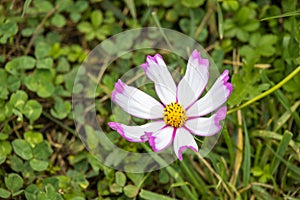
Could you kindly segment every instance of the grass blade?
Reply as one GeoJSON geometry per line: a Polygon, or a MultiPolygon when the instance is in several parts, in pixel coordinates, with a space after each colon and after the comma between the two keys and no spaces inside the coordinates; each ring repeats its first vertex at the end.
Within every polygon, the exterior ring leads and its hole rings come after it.
{"type": "MultiPolygon", "coordinates": [[[[258,131],[253,131],[251,134],[251,136],[256,137],[267,138],[279,140],[283,140],[282,139],[283,136],[275,132],[262,130],[256,130],[258,131]]],[[[289,141],[289,146],[291,146],[291,147],[296,153],[298,157],[298,161],[300,161],[300,147],[292,140],[289,141]]]]}
{"type": "Polygon", "coordinates": [[[293,11],[291,12],[286,13],[279,15],[273,16],[264,18],[259,21],[262,21],[274,19],[286,17],[288,17],[300,15],[300,11],[293,11]]]}
{"type": "Polygon", "coordinates": [[[160,199],[161,200],[174,200],[176,199],[172,198],[159,194],[146,190],[142,189],[140,193],[139,194],[140,197],[146,200],[160,199]]]}
{"type": "Polygon", "coordinates": [[[273,153],[276,157],[277,158],[286,165],[288,169],[289,169],[293,172],[300,177],[300,172],[298,167],[296,166],[291,165],[291,163],[287,161],[279,155],[278,154],[278,153],[274,151],[271,147],[267,145],[266,147],[273,153]]]}
{"type": "Polygon", "coordinates": [[[217,6],[218,22],[218,26],[219,36],[222,41],[224,33],[223,24],[223,16],[222,9],[219,3],[217,1],[216,4],[217,2],[217,6]]]}
{"type": "Polygon", "coordinates": [[[22,13],[21,17],[24,17],[24,15],[26,12],[32,0],[26,0],[24,4],[22,13]]]}
{"type": "Polygon", "coordinates": [[[244,136],[244,150],[243,167],[243,176],[244,186],[247,186],[249,183],[250,177],[251,159],[250,143],[249,139],[248,130],[246,124],[245,118],[243,116],[243,120],[244,136]]]}
{"type": "MultiPolygon", "coordinates": [[[[279,146],[278,147],[276,152],[278,155],[279,156],[283,157],[288,147],[290,141],[291,141],[293,134],[291,132],[287,131],[285,131],[281,141],[280,142],[279,146]]],[[[274,157],[272,161],[271,168],[272,176],[275,173],[280,163],[280,159],[279,159],[276,157],[274,157]]]]}

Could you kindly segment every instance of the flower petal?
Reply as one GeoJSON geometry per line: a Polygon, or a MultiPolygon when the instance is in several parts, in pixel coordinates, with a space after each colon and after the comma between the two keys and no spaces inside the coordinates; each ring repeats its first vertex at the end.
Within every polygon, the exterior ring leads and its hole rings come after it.
{"type": "Polygon", "coordinates": [[[172,142],[173,141],[176,129],[170,126],[165,126],[165,127],[161,129],[156,132],[151,133],[147,133],[147,135],[149,139],[149,143],[153,150],[153,151],[158,152],[163,150],[169,146],[172,142]]]}
{"type": "Polygon", "coordinates": [[[190,119],[188,119],[185,123],[184,127],[192,133],[196,135],[203,136],[211,136],[219,132],[221,129],[220,121],[224,119],[225,119],[227,110],[226,106],[225,106],[223,107],[222,107],[215,113],[214,114],[207,118],[202,117],[190,119]]]}
{"type": "Polygon", "coordinates": [[[198,99],[204,90],[207,84],[209,77],[209,63],[208,59],[202,59],[200,53],[196,50],[194,50],[191,55],[188,61],[186,72],[184,76],[181,80],[178,85],[177,92],[177,96],[178,100],[183,106],[183,107],[187,108],[198,99]]]}
{"type": "Polygon", "coordinates": [[[188,109],[186,113],[188,117],[194,117],[203,116],[207,114],[212,112],[217,109],[223,104],[226,102],[232,91],[232,84],[226,81],[229,79],[228,70],[225,70],[218,78],[214,84],[207,93],[188,109]]]}
{"type": "Polygon", "coordinates": [[[113,122],[109,122],[108,125],[113,129],[119,133],[122,137],[131,142],[144,142],[148,140],[148,139],[145,132],[148,131],[155,132],[160,129],[165,125],[164,121],[155,121],[139,126],[129,126],[119,123],[113,122]]]}
{"type": "Polygon", "coordinates": [[[164,108],[162,104],[152,97],[140,90],[134,87],[129,86],[124,83],[120,80],[117,80],[119,81],[115,83],[115,88],[113,92],[112,93],[112,100],[117,104],[125,111],[130,114],[137,117],[145,119],[157,119],[162,118],[163,108],[164,108]]]}
{"type": "Polygon", "coordinates": [[[157,54],[152,57],[151,56],[147,56],[146,61],[147,62],[141,65],[141,66],[145,72],[145,73],[149,79],[153,81],[155,85],[154,86],[157,94],[163,104],[166,105],[169,103],[177,101],[176,100],[176,85],[161,55],[157,54]]]}
{"type": "Polygon", "coordinates": [[[189,133],[188,130],[187,130],[183,128],[178,128],[176,132],[176,133],[173,144],[174,151],[176,155],[179,160],[182,160],[182,153],[188,148],[196,152],[198,152],[198,146],[192,134],[189,133]]]}

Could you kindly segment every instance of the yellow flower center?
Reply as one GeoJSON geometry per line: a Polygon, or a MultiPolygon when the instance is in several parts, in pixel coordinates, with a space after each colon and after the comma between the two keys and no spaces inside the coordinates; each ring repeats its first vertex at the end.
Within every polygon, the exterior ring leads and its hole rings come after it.
{"type": "Polygon", "coordinates": [[[164,115],[164,120],[166,124],[176,128],[183,126],[184,123],[187,119],[186,112],[184,108],[178,103],[177,102],[175,103],[171,103],[165,106],[167,107],[164,108],[163,117],[164,115]]]}

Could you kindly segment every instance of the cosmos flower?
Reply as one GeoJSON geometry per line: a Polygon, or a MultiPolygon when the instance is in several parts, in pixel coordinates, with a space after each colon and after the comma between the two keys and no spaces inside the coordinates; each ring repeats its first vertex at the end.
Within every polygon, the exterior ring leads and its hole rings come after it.
{"type": "Polygon", "coordinates": [[[173,79],[161,55],[147,56],[146,63],[141,65],[148,78],[154,82],[155,90],[160,102],[139,89],[127,85],[120,80],[115,83],[115,87],[112,93],[112,101],[118,105],[125,111],[131,115],[139,118],[151,120],[149,123],[139,126],[130,126],[115,122],[109,122],[108,125],[119,133],[122,137],[131,142],[144,142],[148,141],[154,152],[162,151],[172,144],[175,153],[178,159],[182,161],[182,153],[188,148],[198,153],[198,146],[193,135],[200,136],[211,136],[218,133],[221,129],[220,121],[226,117],[227,110],[226,106],[222,106],[227,100],[232,91],[232,85],[228,82],[229,76],[226,69],[217,79],[209,91],[199,99],[205,89],[209,79],[209,60],[201,57],[200,52],[194,50],[189,58],[185,75],[177,85],[173,79]]]}

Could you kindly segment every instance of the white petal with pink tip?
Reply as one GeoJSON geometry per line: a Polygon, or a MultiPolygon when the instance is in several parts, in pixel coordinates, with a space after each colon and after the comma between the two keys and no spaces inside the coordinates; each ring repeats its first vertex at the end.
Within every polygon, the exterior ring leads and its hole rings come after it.
{"type": "Polygon", "coordinates": [[[196,152],[198,152],[198,146],[192,134],[187,131],[186,129],[182,128],[178,128],[176,132],[176,133],[173,144],[174,151],[176,155],[179,160],[182,160],[182,153],[188,148],[196,152]]]}
{"type": "Polygon", "coordinates": [[[219,132],[221,129],[220,121],[224,119],[226,117],[226,113],[227,111],[226,107],[222,107],[215,113],[209,117],[206,118],[204,117],[195,118],[187,120],[184,126],[192,133],[196,135],[203,136],[211,136],[219,132]]]}
{"type": "Polygon", "coordinates": [[[122,124],[114,122],[109,122],[108,125],[113,129],[117,131],[122,137],[131,142],[144,142],[148,140],[148,137],[147,137],[145,132],[155,132],[164,127],[165,125],[166,124],[162,121],[154,121],[156,122],[152,122],[139,126],[129,126],[122,124]]]}
{"type": "Polygon", "coordinates": [[[166,148],[172,143],[174,136],[174,128],[169,126],[167,126],[162,129],[158,130],[157,132],[151,133],[148,134],[149,142],[150,146],[152,147],[153,151],[157,152],[162,150],[166,148]]]}
{"type": "Polygon", "coordinates": [[[195,117],[199,116],[203,116],[212,112],[217,109],[223,104],[227,101],[228,98],[232,91],[232,87],[231,83],[227,82],[229,78],[228,74],[228,70],[225,70],[217,79],[215,83],[214,84],[205,95],[205,96],[201,98],[187,110],[187,115],[190,117],[195,116],[195,117]]]}
{"type": "Polygon", "coordinates": [[[200,53],[196,50],[194,50],[189,58],[187,67],[186,72],[184,76],[181,80],[178,85],[177,92],[177,97],[180,104],[187,108],[199,98],[206,86],[209,78],[209,64],[208,59],[202,59],[200,53]]]}
{"type": "Polygon", "coordinates": [[[166,105],[169,103],[177,101],[176,100],[176,85],[161,55],[157,54],[155,56],[151,57],[152,56],[147,56],[146,63],[142,64],[141,66],[145,72],[148,78],[154,82],[155,90],[157,94],[163,104],[166,105]]]}
{"type": "Polygon", "coordinates": [[[162,118],[163,108],[164,108],[162,104],[152,97],[140,90],[134,87],[129,86],[124,83],[120,80],[115,84],[115,89],[112,94],[112,100],[117,104],[125,111],[130,114],[137,117],[145,119],[158,119],[162,118]]]}

